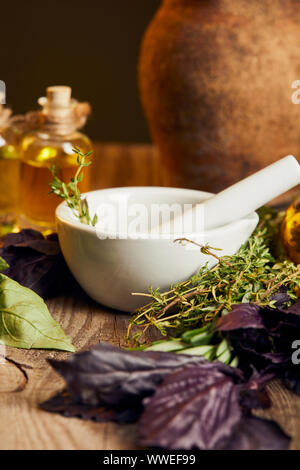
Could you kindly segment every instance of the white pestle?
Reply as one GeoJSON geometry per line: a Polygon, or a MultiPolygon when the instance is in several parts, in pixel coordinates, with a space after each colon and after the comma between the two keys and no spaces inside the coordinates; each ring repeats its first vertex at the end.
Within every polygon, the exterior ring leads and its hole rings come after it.
{"type": "Polygon", "coordinates": [[[207,200],[204,204],[204,229],[206,230],[225,225],[246,216],[292,188],[300,184],[300,165],[294,156],[289,155],[272,164],[259,171],[224,190],[207,200]]]}
{"type": "MultiPolygon", "coordinates": [[[[199,214],[199,207],[203,210],[202,230],[207,230],[219,227],[228,224],[244,217],[290,189],[300,184],[300,165],[294,156],[289,155],[246,178],[224,190],[202,203],[197,204],[198,207],[188,210],[184,213],[184,219],[190,220],[192,215],[192,220],[196,220],[199,214]]],[[[160,228],[160,232],[164,232],[164,223],[160,228]]],[[[175,226],[177,218],[172,219],[175,226]]]]}

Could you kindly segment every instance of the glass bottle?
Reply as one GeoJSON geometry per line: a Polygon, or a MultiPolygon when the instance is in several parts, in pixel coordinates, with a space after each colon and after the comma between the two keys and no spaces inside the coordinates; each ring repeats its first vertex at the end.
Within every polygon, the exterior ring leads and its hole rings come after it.
{"type": "Polygon", "coordinates": [[[17,230],[18,226],[17,210],[19,187],[19,171],[20,165],[18,151],[18,138],[17,134],[11,125],[10,119],[11,111],[0,104],[0,237],[12,231],[17,230]]]}
{"type": "Polygon", "coordinates": [[[296,264],[300,264],[300,197],[298,197],[290,206],[287,210],[282,224],[281,231],[281,238],[285,249],[288,255],[296,264]]]}
{"type": "MultiPolygon", "coordinates": [[[[78,130],[85,122],[91,107],[86,103],[79,103],[71,98],[71,87],[54,86],[47,88],[47,96],[38,100],[42,108],[40,125],[38,129],[26,133],[21,142],[20,153],[21,165],[20,209],[22,226],[28,226],[46,231],[55,229],[55,209],[61,201],[55,194],[49,194],[50,188],[49,183],[52,178],[50,169],[54,164],[62,181],[69,182],[77,170],[77,157],[72,148],[77,147],[84,153],[93,149],[90,139],[78,130]]],[[[91,175],[89,166],[85,170],[83,179],[79,187],[81,192],[88,192],[91,188],[91,175]]]]}

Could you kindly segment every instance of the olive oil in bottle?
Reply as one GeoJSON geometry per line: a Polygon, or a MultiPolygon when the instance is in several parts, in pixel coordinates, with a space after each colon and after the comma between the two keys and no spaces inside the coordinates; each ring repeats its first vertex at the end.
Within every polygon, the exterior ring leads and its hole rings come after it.
{"type": "MultiPolygon", "coordinates": [[[[71,88],[60,86],[47,87],[47,97],[39,99],[39,103],[42,107],[40,128],[29,132],[22,139],[20,152],[21,166],[20,209],[22,216],[22,226],[31,226],[45,231],[54,229],[55,223],[55,210],[60,201],[56,195],[49,194],[50,188],[49,183],[52,178],[50,169],[54,164],[61,179],[68,183],[75,173],[77,168],[77,156],[73,151],[74,147],[78,148],[84,153],[88,152],[93,149],[91,142],[87,136],[77,131],[83,126],[90,109],[88,103],[79,103],[71,98],[71,88]]],[[[82,193],[91,190],[90,165],[86,170],[82,181],[79,186],[82,193]]]]}
{"type": "Polygon", "coordinates": [[[20,164],[18,156],[18,143],[17,134],[11,126],[10,121],[11,110],[7,109],[0,104],[0,237],[8,233],[17,229],[18,225],[17,212],[19,185],[19,170],[20,164]]]}

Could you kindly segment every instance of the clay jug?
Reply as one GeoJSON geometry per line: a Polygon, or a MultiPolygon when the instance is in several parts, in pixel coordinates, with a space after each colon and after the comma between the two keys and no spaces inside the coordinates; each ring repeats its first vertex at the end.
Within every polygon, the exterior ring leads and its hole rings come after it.
{"type": "Polygon", "coordinates": [[[300,79],[300,0],[164,0],[145,34],[142,45],[139,67],[139,81],[141,98],[152,137],[161,155],[165,184],[214,191],[218,191],[264,166],[289,153],[300,156],[300,106],[292,103],[293,82],[300,79]]]}

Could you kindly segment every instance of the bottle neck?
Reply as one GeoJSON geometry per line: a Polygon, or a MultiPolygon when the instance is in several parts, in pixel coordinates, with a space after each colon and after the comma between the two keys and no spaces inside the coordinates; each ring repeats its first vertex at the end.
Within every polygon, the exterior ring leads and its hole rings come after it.
{"type": "Polygon", "coordinates": [[[58,113],[52,112],[48,109],[44,108],[41,113],[41,127],[45,132],[56,136],[63,137],[71,135],[79,129],[83,127],[86,122],[87,117],[90,112],[90,106],[86,103],[76,103],[76,105],[62,113],[58,113]]]}
{"type": "Polygon", "coordinates": [[[67,116],[63,118],[60,118],[49,115],[42,114],[41,129],[48,134],[59,137],[65,137],[73,134],[77,129],[77,124],[75,120],[71,116],[67,116]]]}

